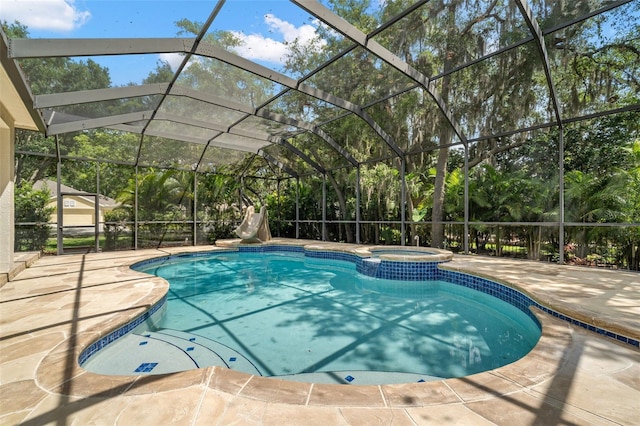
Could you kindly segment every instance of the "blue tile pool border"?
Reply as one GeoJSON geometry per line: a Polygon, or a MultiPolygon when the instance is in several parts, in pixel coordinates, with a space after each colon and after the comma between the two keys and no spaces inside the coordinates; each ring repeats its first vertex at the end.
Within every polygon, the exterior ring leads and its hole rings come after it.
{"type": "MultiPolygon", "coordinates": [[[[410,280],[421,281],[438,280],[445,281],[485,293],[511,304],[525,313],[539,325],[539,322],[530,308],[532,306],[554,317],[604,337],[639,348],[640,341],[576,319],[542,305],[520,291],[508,286],[476,275],[439,268],[444,261],[422,262],[389,261],[368,257],[362,257],[352,253],[327,250],[307,250],[303,246],[283,245],[266,245],[262,246],[243,246],[236,249],[230,249],[163,256],[138,262],[130,267],[135,270],[151,265],[159,266],[177,259],[214,256],[218,254],[232,252],[259,253],[278,252],[303,253],[305,257],[322,259],[346,261],[354,263],[357,271],[366,275],[378,278],[394,280],[410,280]]],[[[167,302],[167,294],[160,301],[152,306],[150,310],[88,346],[81,353],[78,360],[81,366],[97,352],[124,336],[149,319],[167,302]]]]}
{"type": "Polygon", "coordinates": [[[439,279],[480,291],[498,298],[515,306],[533,318],[535,317],[529,307],[532,306],[554,317],[587,330],[623,343],[631,345],[640,349],[640,341],[582,321],[547,307],[541,304],[518,290],[513,288],[488,279],[465,273],[443,269],[439,269],[440,275],[439,279]]]}
{"type": "Polygon", "coordinates": [[[141,315],[129,322],[96,341],[83,350],[79,356],[78,361],[81,366],[92,356],[112,343],[132,332],[137,327],[149,320],[164,306],[167,301],[168,295],[165,295],[147,311],[141,315]]]}

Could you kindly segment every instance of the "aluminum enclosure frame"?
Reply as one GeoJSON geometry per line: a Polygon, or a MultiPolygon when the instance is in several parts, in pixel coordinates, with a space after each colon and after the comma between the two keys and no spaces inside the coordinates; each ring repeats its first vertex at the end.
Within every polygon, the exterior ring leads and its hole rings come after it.
{"type": "MultiPolygon", "coordinates": [[[[155,136],[186,142],[256,153],[294,178],[299,179],[298,173],[264,150],[269,145],[278,144],[306,163],[323,177],[323,199],[326,199],[326,169],[287,141],[280,133],[267,136],[238,127],[247,118],[254,117],[293,127],[299,131],[312,133],[343,158],[358,174],[358,205],[360,196],[360,168],[364,161],[358,161],[317,124],[302,121],[297,118],[267,111],[264,104],[251,107],[207,93],[179,87],[174,85],[192,55],[216,60],[282,86],[286,89],[267,102],[271,102],[290,92],[300,93],[331,105],[344,112],[341,116],[353,115],[366,124],[389,148],[401,164],[402,192],[401,218],[404,244],[404,230],[406,226],[406,152],[401,149],[382,123],[376,122],[366,110],[367,106],[375,105],[379,100],[366,105],[359,105],[328,92],[314,87],[304,82],[357,47],[362,47],[400,73],[431,97],[464,148],[465,156],[465,231],[469,226],[469,192],[468,169],[469,143],[481,138],[469,138],[455,119],[450,107],[439,94],[434,82],[446,74],[427,77],[371,38],[387,27],[399,23],[401,18],[429,2],[425,0],[416,2],[389,20],[385,26],[366,35],[316,0],[292,0],[293,3],[351,41],[352,45],[313,71],[297,79],[292,78],[203,41],[208,30],[225,4],[225,0],[219,0],[196,38],[81,39],[9,39],[7,52],[2,52],[2,61],[15,65],[16,59],[171,53],[185,54],[182,63],[175,73],[171,82],[133,86],[39,95],[22,94],[33,99],[33,116],[39,118],[45,132],[49,136],[100,128],[111,128],[140,134],[140,147],[145,136],[155,136]],[[151,96],[160,96],[161,100],[154,109],[125,114],[116,114],[98,118],[80,117],[71,121],[62,123],[41,120],[45,110],[53,110],[52,119],[58,107],[110,100],[151,96]],[[158,110],[168,96],[186,97],[243,114],[242,118],[230,125],[180,116],[158,110]],[[148,128],[153,121],[165,121],[213,131],[216,135],[206,139],[148,128]],[[265,146],[256,148],[216,140],[223,135],[238,136],[252,139],[265,146]]],[[[544,36],[557,28],[542,31],[526,0],[514,0],[530,32],[530,37],[447,71],[450,74],[531,41],[535,43],[544,72],[554,114],[555,120],[537,127],[556,126],[562,130],[565,123],[553,78],[549,57],[545,47],[544,36]]],[[[560,212],[557,224],[560,229],[560,258],[562,258],[565,219],[563,193],[563,179],[560,175],[560,212]]],[[[570,22],[575,23],[630,2],[630,0],[607,2],[602,7],[570,22]]],[[[563,170],[563,142],[561,136],[558,165],[561,174],[563,170]]],[[[18,73],[11,78],[24,80],[24,76],[18,73]]],[[[56,138],[58,161],[61,157],[59,145],[56,138]]],[[[139,153],[133,165],[140,165],[139,153]]],[[[639,110],[639,104],[626,109],[639,110]]],[[[465,239],[465,252],[468,252],[468,239],[465,239]]],[[[355,223],[359,222],[359,205],[355,223]]],[[[400,92],[384,97],[398,96],[400,92]]],[[[327,228],[323,224],[323,236],[327,228]]],[[[193,169],[198,170],[199,162],[193,169]]]]}

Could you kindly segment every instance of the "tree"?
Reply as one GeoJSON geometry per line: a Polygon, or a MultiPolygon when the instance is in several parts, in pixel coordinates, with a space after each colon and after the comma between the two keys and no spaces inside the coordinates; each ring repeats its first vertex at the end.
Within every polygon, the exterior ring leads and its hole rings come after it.
{"type": "MultiPolygon", "coordinates": [[[[185,228],[183,222],[192,219],[193,203],[193,173],[173,169],[161,170],[150,168],[138,174],[138,183],[136,192],[136,178],[130,179],[127,187],[118,195],[117,200],[122,203],[122,208],[128,212],[128,221],[132,221],[135,216],[136,207],[138,214],[140,239],[142,247],[156,244],[160,245],[168,241],[182,241],[191,235],[191,228],[185,228]]],[[[118,220],[123,220],[121,215],[118,220]]]]}
{"type": "Polygon", "coordinates": [[[208,241],[213,242],[217,239],[222,238],[228,238],[233,236],[233,229],[241,213],[241,208],[237,203],[233,203],[232,200],[239,200],[240,185],[236,176],[219,173],[210,173],[198,176],[198,215],[197,219],[203,224],[203,228],[206,233],[208,241]]]}
{"type": "MultiPolygon", "coordinates": [[[[167,170],[157,170],[150,167],[146,172],[138,173],[137,202],[139,220],[157,220],[184,219],[188,213],[186,202],[190,195],[190,182],[185,182],[184,177],[188,178],[190,174],[171,169],[167,170]]],[[[124,207],[130,210],[132,218],[136,197],[136,184],[135,179],[130,179],[127,187],[118,195],[117,200],[122,203],[124,207]]]]}
{"type": "MultiPolygon", "coordinates": [[[[625,214],[624,221],[628,223],[640,223],[640,138],[637,138],[631,145],[628,150],[629,154],[629,166],[625,169],[620,169],[616,175],[617,184],[617,188],[623,191],[627,196],[625,202],[624,210],[625,214]]],[[[620,254],[621,260],[626,261],[628,268],[636,271],[640,270],[640,227],[630,227],[624,229],[620,232],[619,243],[621,247],[620,254]]]]}
{"type": "Polygon", "coordinates": [[[29,182],[24,182],[20,185],[16,186],[15,197],[15,221],[17,225],[15,229],[15,239],[14,248],[16,252],[27,251],[39,251],[43,250],[50,233],[49,220],[54,208],[46,207],[50,197],[50,194],[46,188],[41,190],[34,190],[32,186],[29,182]]]}
{"type": "MultiPolygon", "coordinates": [[[[105,88],[109,87],[111,83],[108,70],[90,59],[85,61],[66,58],[47,58],[43,59],[29,59],[21,60],[19,64],[30,84],[31,89],[34,95],[47,94],[83,90],[105,88]]],[[[56,151],[54,140],[36,132],[21,130],[16,130],[16,149],[22,151],[54,154],[50,156],[36,156],[21,154],[16,155],[16,172],[15,181],[18,186],[24,178],[32,183],[51,175],[55,175],[56,151]]],[[[109,103],[101,103],[97,105],[92,104],[69,106],[65,113],[87,117],[97,117],[104,114],[109,103]]],[[[26,26],[16,22],[9,24],[3,20],[2,25],[3,29],[9,38],[28,38],[29,34],[26,26]]],[[[58,135],[62,155],[74,150],[75,143],[73,134],[58,135]]]]}
{"type": "MultiPolygon", "coordinates": [[[[595,223],[627,222],[633,223],[638,221],[638,210],[636,185],[635,181],[638,167],[637,150],[636,146],[640,131],[638,112],[630,112],[581,123],[567,129],[565,138],[567,149],[565,168],[565,204],[567,220],[572,222],[595,223]]],[[[588,243],[596,241],[608,241],[618,239],[623,251],[630,255],[630,266],[634,264],[634,246],[638,245],[632,227],[613,236],[608,229],[597,227],[571,227],[569,231],[569,242],[576,245],[576,257],[583,259],[589,254],[588,243]]]]}

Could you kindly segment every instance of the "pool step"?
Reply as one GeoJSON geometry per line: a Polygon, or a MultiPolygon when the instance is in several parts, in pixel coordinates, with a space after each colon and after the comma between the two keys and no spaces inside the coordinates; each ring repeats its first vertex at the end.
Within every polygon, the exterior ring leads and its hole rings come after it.
{"type": "Polygon", "coordinates": [[[151,374],[164,374],[212,366],[219,366],[245,372],[256,375],[261,375],[260,371],[247,359],[242,355],[224,345],[208,339],[179,331],[165,329],[153,332],[131,333],[122,337],[109,346],[108,350],[100,351],[86,361],[82,366],[93,373],[113,375],[151,374]]]}
{"type": "Polygon", "coordinates": [[[149,331],[141,333],[140,336],[158,341],[176,347],[192,360],[195,365],[195,368],[200,368],[208,366],[220,366],[229,367],[222,357],[214,351],[207,347],[193,341],[161,332],[147,332],[149,331]]]}
{"type": "Polygon", "coordinates": [[[144,335],[130,333],[123,336],[103,350],[99,351],[87,360],[82,366],[89,371],[100,374],[115,375],[160,374],[173,373],[198,368],[198,366],[192,357],[188,356],[186,352],[176,345],[144,335]]]}
{"type": "Polygon", "coordinates": [[[223,344],[213,340],[197,335],[177,330],[167,329],[161,329],[154,332],[146,332],[142,334],[149,335],[160,340],[165,339],[173,344],[178,345],[180,348],[191,356],[200,357],[203,352],[205,352],[205,359],[196,358],[199,367],[214,365],[223,365],[231,369],[261,376],[262,374],[254,364],[242,354],[223,344]],[[207,357],[205,350],[214,354],[224,363],[211,363],[207,357]],[[195,348],[187,352],[187,348],[195,348]]]}

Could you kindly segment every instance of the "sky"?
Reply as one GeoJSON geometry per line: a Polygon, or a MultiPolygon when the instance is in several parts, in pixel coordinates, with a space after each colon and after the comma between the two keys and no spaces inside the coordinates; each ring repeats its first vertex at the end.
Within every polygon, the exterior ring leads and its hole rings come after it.
{"type": "MultiPolygon", "coordinates": [[[[183,18],[202,23],[207,19],[218,1],[212,0],[1,0],[0,5],[0,20],[11,23],[17,20],[28,28],[30,38],[125,38],[148,37],[177,37],[179,29],[174,22],[183,18]]],[[[227,0],[213,24],[213,29],[233,31],[244,43],[237,51],[239,55],[277,70],[281,70],[282,60],[287,51],[287,43],[297,39],[309,43],[314,37],[318,22],[303,11],[287,0],[227,0]]],[[[155,69],[158,58],[167,61],[175,68],[181,61],[180,56],[175,54],[157,55],[132,55],[126,58],[102,57],[92,57],[96,62],[109,68],[113,85],[117,86],[139,82],[155,69]]]]}

